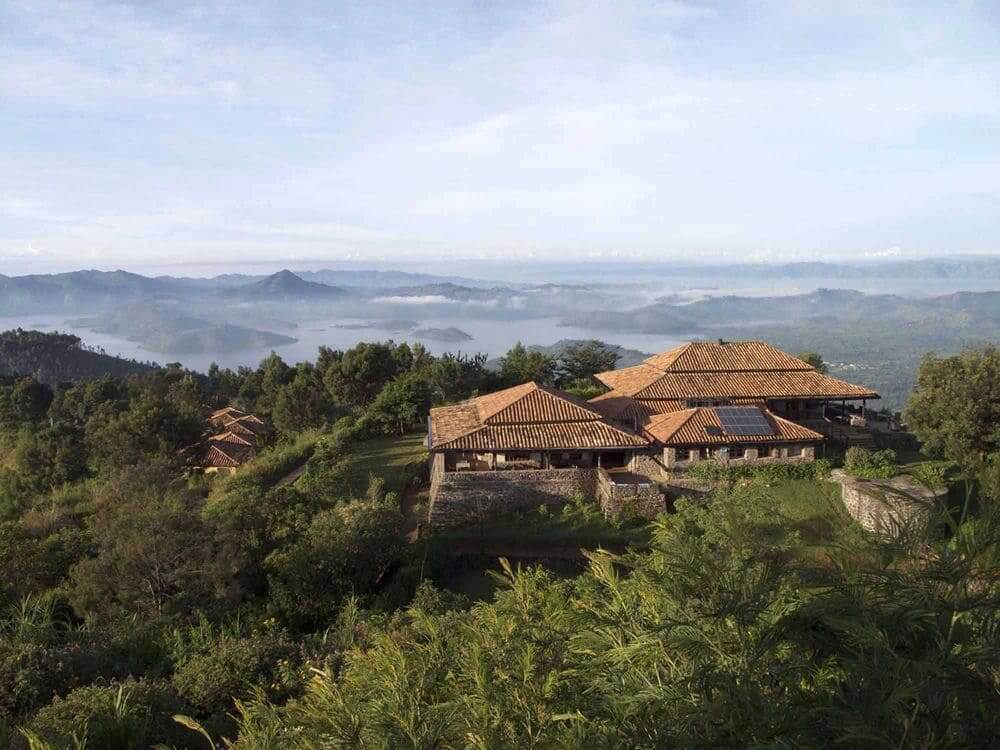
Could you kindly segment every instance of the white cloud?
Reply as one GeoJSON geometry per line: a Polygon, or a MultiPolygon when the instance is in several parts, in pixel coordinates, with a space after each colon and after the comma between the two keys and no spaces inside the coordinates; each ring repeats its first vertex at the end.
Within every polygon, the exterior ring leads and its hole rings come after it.
{"type": "Polygon", "coordinates": [[[870,258],[894,258],[902,256],[902,249],[898,246],[892,246],[881,250],[873,251],[864,253],[864,256],[870,258]]]}
{"type": "Polygon", "coordinates": [[[945,9],[898,2],[823,4],[786,0],[759,0],[745,13],[736,4],[674,1],[576,3],[560,0],[527,8],[450,6],[411,7],[380,4],[284,6],[267,3],[125,4],[12,0],[0,5],[0,238],[8,247],[34,242],[68,261],[85,251],[121,259],[340,257],[533,254],[537,257],[615,257],[765,253],[788,258],[809,250],[858,256],[899,243],[912,253],[993,248],[1000,239],[1000,100],[995,94],[1000,67],[995,20],[974,4],[945,9]]]}
{"type": "Polygon", "coordinates": [[[378,297],[371,300],[375,303],[390,304],[420,305],[443,304],[453,304],[457,302],[442,295],[420,295],[418,296],[392,296],[378,297]]]}

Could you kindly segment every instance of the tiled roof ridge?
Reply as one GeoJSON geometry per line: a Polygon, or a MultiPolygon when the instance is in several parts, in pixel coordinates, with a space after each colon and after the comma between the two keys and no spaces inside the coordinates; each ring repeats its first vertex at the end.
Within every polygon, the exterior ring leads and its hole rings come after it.
{"type": "Polygon", "coordinates": [[[685,415],[678,422],[664,439],[668,440],[681,430],[688,422],[698,414],[703,407],[693,407],[688,409],[656,415],[649,420],[643,428],[645,433],[647,427],[651,427],[663,422],[678,418],[681,413],[685,415]]]}
{"type": "Polygon", "coordinates": [[[798,429],[810,432],[818,439],[825,439],[822,434],[806,426],[780,416],[771,411],[765,407],[760,407],[767,417],[778,423],[785,424],[798,429]]]}
{"type": "Polygon", "coordinates": [[[739,340],[714,342],[710,341],[691,341],[662,353],[653,355],[642,362],[665,373],[734,372],[774,372],[779,371],[790,372],[816,370],[804,361],[760,339],[739,340]],[[684,365],[685,356],[698,350],[727,352],[727,346],[729,353],[738,347],[744,349],[759,347],[771,355],[787,361],[788,365],[763,365],[747,367],[731,366],[708,366],[696,364],[684,365]]]}

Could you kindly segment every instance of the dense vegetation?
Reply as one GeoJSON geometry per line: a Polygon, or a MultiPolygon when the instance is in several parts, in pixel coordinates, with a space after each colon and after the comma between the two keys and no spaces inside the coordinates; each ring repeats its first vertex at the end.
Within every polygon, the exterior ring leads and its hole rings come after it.
{"type": "Polygon", "coordinates": [[[69,334],[51,333],[18,329],[0,332],[0,376],[32,375],[43,382],[50,384],[66,381],[95,378],[105,375],[120,377],[149,370],[149,365],[110,356],[102,352],[85,348],[78,337],[69,334]]]}
{"type": "MultiPolygon", "coordinates": [[[[422,425],[428,407],[531,378],[581,387],[590,372],[608,367],[607,355],[588,345],[558,359],[516,346],[492,372],[481,357],[433,357],[420,347],[371,343],[342,352],[322,349],[316,361],[291,367],[273,354],[256,367],[201,375],[174,368],[53,386],[26,375],[0,382],[0,745],[16,748],[299,748],[592,748],[760,746],[942,747],[991,746],[1000,734],[1000,567],[995,396],[1000,389],[1000,354],[990,348],[924,364],[908,419],[968,492],[925,527],[904,528],[891,538],[871,537],[847,522],[836,507],[797,516],[780,509],[825,507],[822,477],[828,467],[713,476],[721,487],[709,502],[682,502],[651,526],[622,525],[602,537],[602,521],[584,497],[556,514],[530,514],[535,540],[554,529],[564,545],[582,540],[593,549],[605,539],[638,545],[618,555],[594,552],[586,569],[568,578],[538,567],[507,567],[496,598],[473,603],[447,588],[448,549],[462,532],[407,542],[403,504],[426,478],[419,436],[398,437],[422,425]],[[176,450],[197,437],[209,409],[230,402],[273,419],[278,436],[257,460],[227,478],[183,477],[176,450]]],[[[518,519],[499,519],[496,528],[527,537],[518,519]]]]}

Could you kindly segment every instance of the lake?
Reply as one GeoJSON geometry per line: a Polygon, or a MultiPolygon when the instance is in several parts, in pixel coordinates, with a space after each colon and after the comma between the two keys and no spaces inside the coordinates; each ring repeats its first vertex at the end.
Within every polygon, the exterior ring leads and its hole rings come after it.
{"type": "MultiPolygon", "coordinates": [[[[472,336],[472,340],[459,344],[420,339],[408,333],[391,333],[374,328],[352,328],[336,327],[368,322],[337,317],[304,322],[286,334],[299,339],[296,343],[272,348],[288,363],[314,360],[320,345],[343,350],[363,341],[380,341],[390,339],[398,342],[421,343],[434,354],[449,352],[484,353],[491,357],[501,356],[519,341],[527,345],[550,345],[561,339],[579,339],[596,338],[628,348],[653,353],[668,349],[695,336],[664,336],[641,334],[612,334],[575,327],[560,327],[556,318],[509,321],[445,318],[422,318],[419,326],[438,328],[457,327],[472,336]]],[[[85,345],[101,349],[109,354],[139,361],[178,362],[193,370],[205,372],[213,361],[224,367],[255,366],[270,353],[271,348],[254,349],[218,354],[188,354],[172,352],[153,352],[125,339],[80,328],[67,323],[75,316],[51,315],[0,317],[0,330],[20,328],[71,333],[80,337],[85,345]]],[[[242,324],[257,327],[251,315],[242,324]]]]}

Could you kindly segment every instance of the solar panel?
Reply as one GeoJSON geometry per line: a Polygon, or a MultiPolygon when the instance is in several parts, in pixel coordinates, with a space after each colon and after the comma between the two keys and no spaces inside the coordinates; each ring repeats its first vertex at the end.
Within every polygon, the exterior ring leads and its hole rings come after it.
{"type": "Polygon", "coordinates": [[[715,407],[714,410],[726,433],[732,435],[755,435],[770,436],[776,434],[771,423],[758,407],[715,407]]]}

